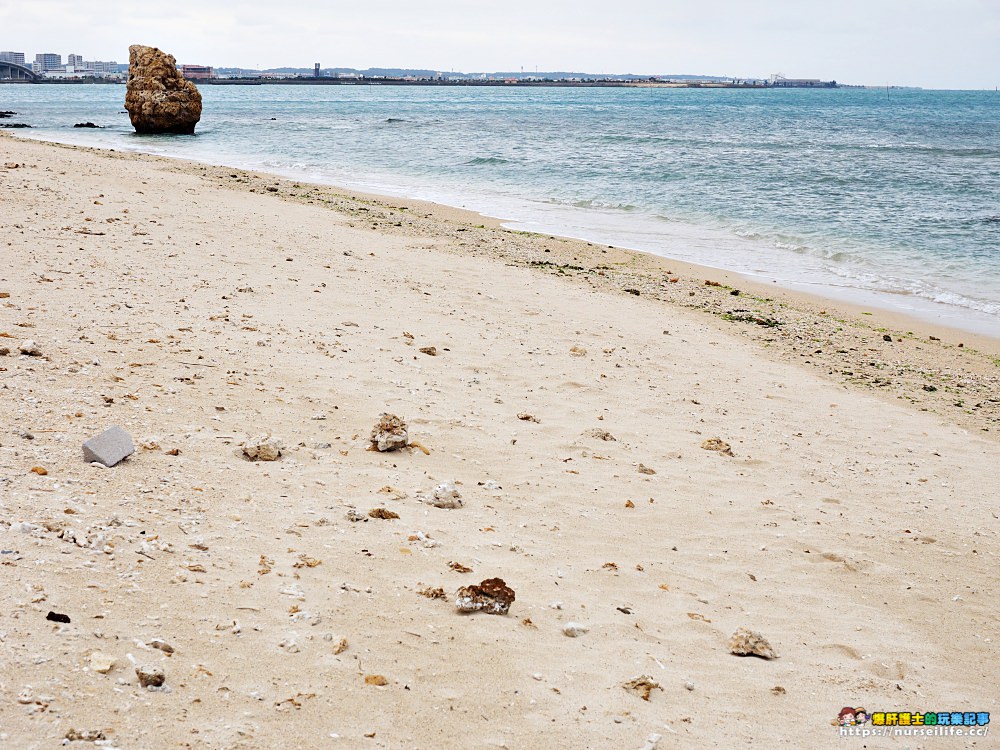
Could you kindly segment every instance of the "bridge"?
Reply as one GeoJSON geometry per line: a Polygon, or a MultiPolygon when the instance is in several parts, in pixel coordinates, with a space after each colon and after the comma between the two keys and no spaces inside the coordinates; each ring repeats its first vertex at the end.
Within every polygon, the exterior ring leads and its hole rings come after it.
{"type": "Polygon", "coordinates": [[[15,63],[7,62],[0,62],[0,82],[19,81],[36,81],[40,77],[29,68],[15,63]]]}

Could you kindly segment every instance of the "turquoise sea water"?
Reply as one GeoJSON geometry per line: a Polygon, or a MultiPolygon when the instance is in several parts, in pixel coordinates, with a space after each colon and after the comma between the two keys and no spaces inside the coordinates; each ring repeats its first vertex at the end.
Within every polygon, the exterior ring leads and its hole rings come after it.
{"type": "Polygon", "coordinates": [[[791,90],[455,88],[372,86],[277,86],[203,87],[205,112],[196,137],[141,137],[133,134],[123,110],[124,86],[0,85],[0,109],[13,110],[35,128],[20,135],[162,154],[273,172],[302,179],[438,201],[509,220],[515,227],[586,238],[751,274],[765,280],[911,313],[946,324],[1000,335],[1000,94],[992,92],[849,90],[791,90]],[[105,130],[74,130],[72,124],[90,119],[105,130]]]}

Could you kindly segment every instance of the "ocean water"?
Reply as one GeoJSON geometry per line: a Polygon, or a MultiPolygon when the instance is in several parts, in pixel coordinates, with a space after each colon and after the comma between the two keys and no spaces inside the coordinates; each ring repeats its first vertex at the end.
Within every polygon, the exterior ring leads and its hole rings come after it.
{"type": "Polygon", "coordinates": [[[204,86],[204,115],[195,136],[136,136],[123,109],[123,85],[0,85],[0,106],[34,127],[18,135],[152,153],[268,171],[295,178],[461,206],[503,219],[516,228],[573,236],[741,272],[769,282],[912,314],[941,323],[1000,336],[1000,94],[992,91],[627,89],[398,87],[394,86],[204,86]],[[106,129],[74,130],[72,124],[90,120],[106,129]]]}

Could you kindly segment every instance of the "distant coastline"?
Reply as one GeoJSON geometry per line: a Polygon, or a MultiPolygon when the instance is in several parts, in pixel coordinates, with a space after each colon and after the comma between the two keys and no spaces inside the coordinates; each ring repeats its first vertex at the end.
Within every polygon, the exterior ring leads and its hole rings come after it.
{"type": "MultiPolygon", "coordinates": [[[[865,87],[840,84],[835,81],[783,82],[777,84],[765,81],[709,81],[665,80],[653,78],[623,79],[616,78],[575,80],[571,79],[468,79],[376,77],[295,77],[219,78],[191,78],[197,85],[248,86],[273,85],[345,85],[349,86],[368,85],[454,87],[564,87],[671,88],[740,89],[775,89],[798,88],[815,89],[860,88],[865,87]]],[[[114,84],[124,85],[125,81],[105,78],[44,79],[32,80],[0,80],[0,83],[21,84],[114,84]]]]}
{"type": "Polygon", "coordinates": [[[416,86],[501,87],[598,87],[705,88],[766,89],[779,88],[840,88],[836,81],[797,85],[776,85],[768,82],[750,81],[719,82],[715,81],[678,81],[655,79],[587,79],[583,80],[563,79],[440,79],[426,78],[414,79],[390,77],[361,77],[357,78],[333,77],[296,77],[292,78],[210,78],[197,80],[197,84],[222,85],[371,85],[416,86]]]}

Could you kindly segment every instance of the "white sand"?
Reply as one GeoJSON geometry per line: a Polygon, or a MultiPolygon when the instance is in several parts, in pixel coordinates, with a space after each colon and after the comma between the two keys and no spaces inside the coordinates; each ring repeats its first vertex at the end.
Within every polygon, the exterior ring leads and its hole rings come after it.
{"type": "Polygon", "coordinates": [[[958,739],[845,740],[831,724],[843,705],[888,711],[996,710],[999,446],[937,417],[839,385],[801,367],[764,358],[758,343],[737,337],[699,313],[441,249],[450,239],[385,234],[324,208],[216,187],[197,168],[141,156],[97,153],[0,138],[0,182],[0,329],[13,352],[0,360],[0,747],[54,748],[70,729],[101,732],[119,748],[640,748],[652,732],[664,735],[659,747],[978,747],[958,739]],[[153,447],[108,470],[82,463],[80,443],[115,423],[153,447]],[[502,577],[518,597],[507,616],[457,614],[454,590],[490,577],[502,577]],[[405,417],[417,449],[381,454],[366,450],[368,432],[383,410],[405,417]],[[781,656],[773,661],[729,655],[728,638],[741,625],[762,633],[781,656]],[[238,443],[260,433],[273,433],[287,448],[274,464],[243,460],[238,443]],[[438,510],[417,498],[445,480],[459,482],[464,508],[438,510]],[[164,668],[168,692],[141,690],[128,657],[164,668]],[[620,685],[644,673],[662,685],[646,702],[620,685]],[[401,518],[351,523],[344,514],[384,505],[401,518]],[[732,444],[733,458],[700,449],[713,436],[732,444]],[[107,675],[89,669],[94,651],[115,658],[107,675]],[[16,356],[19,343],[36,340],[43,357],[16,356]],[[570,620],[590,628],[576,639],[561,632],[570,620]],[[447,601],[417,595],[424,586],[444,588],[447,601]],[[171,657],[146,645],[156,637],[177,649],[171,657]],[[69,626],[45,621],[50,610],[71,616],[69,626]],[[95,539],[93,550],[58,537],[95,539]]]}

